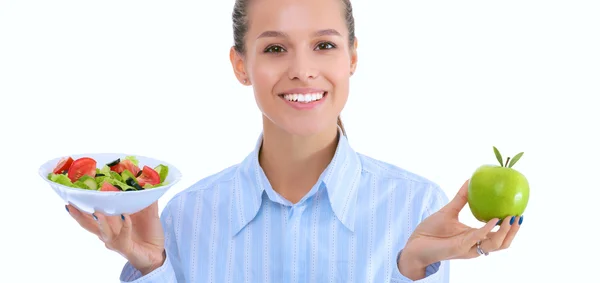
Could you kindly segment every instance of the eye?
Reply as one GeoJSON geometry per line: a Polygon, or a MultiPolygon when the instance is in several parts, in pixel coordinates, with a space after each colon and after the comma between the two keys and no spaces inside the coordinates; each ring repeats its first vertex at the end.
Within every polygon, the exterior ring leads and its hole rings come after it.
{"type": "Polygon", "coordinates": [[[264,51],[266,53],[280,53],[285,51],[286,50],[282,47],[277,45],[270,45],[272,46],[268,46],[264,51]]]}
{"type": "Polygon", "coordinates": [[[332,49],[335,48],[335,45],[329,42],[322,42],[318,44],[316,48],[318,50],[332,49]]]}

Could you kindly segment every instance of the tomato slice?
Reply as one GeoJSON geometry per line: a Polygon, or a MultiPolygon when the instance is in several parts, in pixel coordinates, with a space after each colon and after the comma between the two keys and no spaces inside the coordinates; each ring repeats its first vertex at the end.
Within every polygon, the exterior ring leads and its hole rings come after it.
{"type": "Polygon", "coordinates": [[[65,171],[69,169],[73,162],[74,161],[72,157],[63,157],[57,164],[53,171],[54,174],[61,174],[65,171]]]}
{"type": "Polygon", "coordinates": [[[102,185],[100,189],[100,191],[118,191],[116,192],[122,191],[110,183],[105,181],[102,185]]]}
{"type": "Polygon", "coordinates": [[[116,164],[118,165],[110,166],[110,170],[120,174],[121,173],[123,172],[124,168],[125,167],[121,165],[121,163],[116,164]]]}
{"type": "Polygon", "coordinates": [[[147,166],[144,166],[141,174],[137,179],[139,185],[143,187],[146,184],[155,185],[160,183],[160,177],[158,173],[153,169],[147,166]]]}
{"type": "Polygon", "coordinates": [[[95,177],[96,171],[96,167],[97,163],[94,159],[87,157],[82,157],[72,162],[72,163],[69,169],[68,174],[69,179],[73,182],[77,181],[80,178],[85,175],[87,175],[91,177],[95,177]]]}
{"type": "Polygon", "coordinates": [[[121,174],[124,170],[128,170],[135,176],[137,176],[140,171],[139,167],[135,165],[132,161],[125,159],[127,160],[123,160],[116,165],[110,167],[111,170],[117,173],[121,174]]]}

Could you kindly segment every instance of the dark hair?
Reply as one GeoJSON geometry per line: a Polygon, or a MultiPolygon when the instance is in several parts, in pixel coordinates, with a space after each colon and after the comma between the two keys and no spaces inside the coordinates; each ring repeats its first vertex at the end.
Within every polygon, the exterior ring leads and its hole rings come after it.
{"type": "MultiPolygon", "coordinates": [[[[232,15],[234,38],[234,49],[241,55],[245,54],[245,38],[248,28],[248,22],[247,11],[249,0],[236,0],[234,6],[232,15]]],[[[341,0],[344,6],[344,15],[349,34],[349,46],[353,47],[355,39],[355,25],[352,7],[350,0],[341,0]]],[[[346,134],[341,118],[338,115],[337,123],[345,136],[346,134]]]]}

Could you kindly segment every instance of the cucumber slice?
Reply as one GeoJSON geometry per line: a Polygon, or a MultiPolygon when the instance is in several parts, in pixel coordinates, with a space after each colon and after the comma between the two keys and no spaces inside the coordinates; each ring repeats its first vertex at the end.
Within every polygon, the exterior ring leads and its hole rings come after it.
{"type": "Polygon", "coordinates": [[[92,178],[89,178],[85,180],[84,179],[83,184],[84,184],[91,190],[98,190],[98,185],[96,181],[92,178]]]}
{"type": "Polygon", "coordinates": [[[160,179],[160,183],[163,183],[168,175],[168,167],[162,164],[161,164],[157,166],[153,169],[159,174],[160,179]]]}

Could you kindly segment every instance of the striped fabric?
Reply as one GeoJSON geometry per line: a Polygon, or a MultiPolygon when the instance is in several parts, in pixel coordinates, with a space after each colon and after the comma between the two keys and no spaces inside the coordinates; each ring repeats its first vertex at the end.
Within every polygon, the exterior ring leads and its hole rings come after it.
{"type": "MultiPolygon", "coordinates": [[[[163,210],[161,218],[165,230],[167,258],[163,266],[144,277],[127,262],[120,277],[121,282],[195,282],[276,282],[280,283],[331,282],[415,282],[401,275],[397,267],[397,259],[410,234],[418,223],[448,202],[446,195],[437,185],[424,178],[384,162],[373,159],[353,151],[345,137],[341,134],[334,158],[310,192],[298,203],[292,204],[273,190],[258,162],[258,153],[262,140],[261,134],[254,150],[243,162],[204,179],[176,195],[163,210]]],[[[449,282],[448,263],[444,261],[427,267],[427,277],[416,282],[449,282]]]]}

